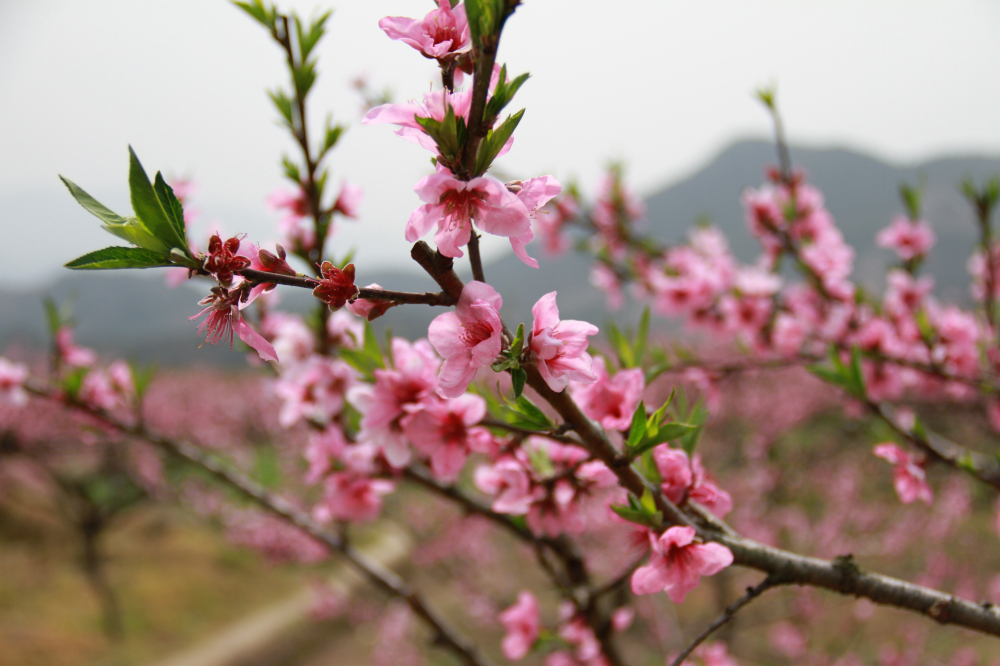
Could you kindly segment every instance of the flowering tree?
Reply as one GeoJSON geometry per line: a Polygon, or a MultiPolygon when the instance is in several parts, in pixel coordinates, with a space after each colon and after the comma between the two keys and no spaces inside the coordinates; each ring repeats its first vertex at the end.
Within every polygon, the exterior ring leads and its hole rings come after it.
{"type": "MultiPolygon", "coordinates": [[[[752,586],[670,661],[678,665],[694,653],[704,664],[735,664],[724,643],[701,644],[748,603],[771,588],[796,585],[829,590],[987,634],[1000,635],[1000,613],[991,605],[868,571],[846,551],[826,560],[777,547],[712,474],[713,459],[697,450],[706,410],[651,384],[659,377],[681,375],[710,398],[719,379],[747,370],[808,364],[817,376],[841,390],[849,409],[874,413],[895,441],[878,443],[872,453],[893,465],[894,486],[902,503],[935,501],[924,469],[937,462],[998,490],[1000,469],[992,457],[933,433],[913,408],[914,398],[978,404],[1000,429],[995,322],[1000,245],[992,237],[991,220],[1000,184],[965,188],[979,216],[983,240],[971,262],[979,311],[937,303],[919,269],[935,238],[920,217],[919,192],[904,188],[905,213],[877,237],[900,256],[883,299],[865,293],[849,280],[853,256],[817,191],[790,164],[772,91],[759,95],[774,116],[779,158],[767,185],[744,196],[748,222],[763,250],[755,265],[739,266],[717,230],[697,228],[686,245],[667,247],[636,232],[643,210],[613,169],[591,206],[548,174],[504,183],[489,175],[493,161],[510,150],[523,110],[503,116],[528,74],[515,76],[496,61],[504,27],[519,0],[443,0],[423,18],[385,17],[379,24],[386,34],[439,64],[442,85],[415,102],[378,104],[365,115],[363,125],[394,124],[398,136],[431,153],[433,171],[413,188],[421,200],[402,231],[412,245],[411,256],[441,288],[435,293],[412,293],[356,284],[360,268],[331,254],[327,242],[338,216],[354,217],[361,192],[346,183],[335,196],[329,189],[327,160],[344,128],[327,122],[317,142],[307,121],[308,99],[318,74],[314,50],[330,14],[308,22],[258,0],[235,4],[262,25],[283,50],[291,85],[270,94],[300,153],[282,164],[293,190],[272,195],[270,204],[287,212],[279,224],[283,242],[270,250],[241,237],[212,236],[200,252],[188,237],[182,191],[147,173],[131,150],[129,180],[134,217],[120,217],[64,177],[73,198],[129,245],[91,251],[66,265],[73,269],[171,268],[210,282],[197,331],[211,344],[245,342],[272,374],[281,427],[307,436],[299,451],[309,466],[300,483],[276,493],[214,453],[152,423],[121,372],[69,359],[87,353],[63,339],[60,364],[46,376],[30,377],[26,367],[0,358],[0,398],[15,406],[31,400],[56,400],[125,441],[146,442],[238,491],[271,516],[255,522],[247,542],[309,560],[339,555],[431,627],[436,643],[469,664],[489,664],[486,650],[463,636],[419,592],[354,548],[346,526],[377,519],[388,498],[408,485],[453,504],[528,546],[563,605],[556,623],[543,627],[536,591],[518,588],[497,618],[507,630],[499,649],[511,661],[542,652],[550,665],[627,663],[614,637],[628,628],[643,597],[661,594],[678,605],[708,577],[734,566],[760,573],[752,586]],[[659,314],[680,317],[746,349],[738,358],[677,358],[651,343],[648,311],[633,337],[610,327],[611,352],[593,357],[594,324],[560,318],[556,291],[544,295],[532,308],[533,321],[514,326],[501,317],[503,297],[487,282],[479,252],[481,232],[506,237],[527,271],[539,265],[527,248],[538,230],[548,251],[564,250],[575,227],[594,256],[593,282],[618,306],[626,283],[659,314]],[[422,340],[378,340],[368,323],[396,307],[444,307],[422,340]],[[307,320],[273,309],[270,295],[277,287],[310,289],[318,301],[316,316],[307,320]],[[473,280],[464,284],[453,263],[468,256],[473,280]],[[433,231],[436,250],[420,239],[433,231]],[[782,259],[804,278],[795,282],[782,259]]],[[[771,635],[792,659],[802,638],[798,628],[778,624],[771,635]]]]}

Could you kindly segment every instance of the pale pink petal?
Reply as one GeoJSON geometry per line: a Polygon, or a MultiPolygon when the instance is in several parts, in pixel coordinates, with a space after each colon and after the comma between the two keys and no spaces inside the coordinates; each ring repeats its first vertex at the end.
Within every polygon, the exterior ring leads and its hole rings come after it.
{"type": "Polygon", "coordinates": [[[272,345],[244,321],[242,317],[235,317],[234,326],[235,331],[241,340],[249,346],[257,351],[262,360],[278,362],[278,357],[272,345]]]}

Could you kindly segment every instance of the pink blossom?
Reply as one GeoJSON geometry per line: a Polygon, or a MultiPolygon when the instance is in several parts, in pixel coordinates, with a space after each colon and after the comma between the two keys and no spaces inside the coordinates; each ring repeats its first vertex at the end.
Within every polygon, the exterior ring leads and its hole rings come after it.
{"type": "Polygon", "coordinates": [[[515,660],[523,659],[528,653],[538,637],[540,628],[540,614],[538,602],[535,597],[530,591],[523,590],[519,593],[517,603],[505,610],[499,618],[505,629],[506,633],[500,646],[506,659],[515,660]]]}
{"type": "Polygon", "coordinates": [[[646,385],[642,368],[631,368],[618,371],[613,378],[609,377],[603,357],[598,357],[592,366],[597,380],[589,385],[575,384],[571,386],[571,393],[586,415],[598,422],[607,430],[629,430],[632,417],[642,397],[646,385]]]}
{"type": "Polygon", "coordinates": [[[303,222],[309,213],[308,204],[304,190],[300,189],[294,192],[278,189],[267,198],[267,206],[273,210],[286,210],[287,212],[279,221],[279,228],[288,245],[299,250],[309,250],[316,244],[315,232],[313,225],[303,222]]]}
{"type": "Polygon", "coordinates": [[[450,0],[438,0],[439,7],[425,15],[424,19],[412,19],[404,17],[385,17],[379,21],[379,26],[391,39],[402,41],[419,51],[427,58],[442,60],[448,60],[471,49],[470,33],[463,4],[452,9],[450,0]]]}
{"type": "Polygon", "coordinates": [[[624,632],[632,625],[635,615],[635,609],[628,606],[624,606],[617,609],[612,613],[611,620],[612,629],[617,632],[624,632]]]}
{"type": "Polygon", "coordinates": [[[427,336],[435,349],[444,359],[439,379],[438,392],[443,398],[456,398],[464,393],[478,368],[489,366],[499,354],[502,348],[502,324],[499,314],[503,299],[493,288],[483,282],[473,281],[465,285],[454,312],[448,312],[435,318],[430,325],[427,336]]]}
{"type": "Polygon", "coordinates": [[[905,504],[909,504],[918,499],[929,505],[933,502],[933,492],[927,483],[922,461],[918,462],[916,458],[894,443],[887,442],[877,445],[874,449],[875,455],[886,460],[894,465],[894,487],[901,501],[905,504]]]}
{"type": "Polygon", "coordinates": [[[607,662],[602,657],[601,647],[593,630],[582,615],[578,613],[575,604],[566,600],[560,607],[560,618],[562,623],[558,630],[558,636],[571,645],[575,646],[573,656],[581,663],[593,666],[607,666],[607,662]]]}
{"type": "Polygon", "coordinates": [[[718,516],[723,517],[731,511],[733,506],[731,496],[708,478],[697,454],[691,462],[686,452],[680,449],[671,449],[667,443],[653,448],[652,454],[661,478],[661,490],[668,499],[675,503],[681,503],[688,499],[696,501],[703,505],[718,516]]]}
{"type": "Polygon", "coordinates": [[[895,217],[891,225],[879,231],[876,237],[877,244],[882,247],[895,250],[900,258],[905,262],[926,255],[936,242],[936,235],[928,223],[924,221],[911,220],[904,216],[900,215],[895,217]]]}
{"type": "Polygon", "coordinates": [[[694,653],[701,658],[705,666],[739,666],[738,662],[728,653],[728,646],[723,642],[718,641],[708,644],[703,644],[694,653]]]}
{"type": "Polygon", "coordinates": [[[394,491],[394,484],[390,481],[371,478],[349,472],[338,472],[327,477],[322,500],[314,509],[314,517],[321,522],[336,520],[355,522],[364,522],[376,519],[382,510],[382,496],[394,491]]]}
{"type": "Polygon", "coordinates": [[[232,349],[234,333],[245,343],[256,351],[262,360],[278,362],[278,358],[272,345],[244,321],[234,296],[223,288],[218,287],[212,289],[213,293],[198,303],[207,307],[189,319],[193,319],[208,314],[198,328],[199,335],[205,333],[205,341],[214,345],[228,338],[232,349]]]}
{"type": "Polygon", "coordinates": [[[769,642],[775,651],[791,660],[798,660],[804,657],[807,651],[807,641],[805,636],[799,628],[787,621],[783,621],[774,625],[769,632],[769,642]]]}
{"type": "Polygon", "coordinates": [[[306,482],[312,484],[316,483],[331,470],[333,461],[342,455],[348,444],[340,425],[336,423],[330,423],[322,432],[312,433],[304,455],[309,464],[309,469],[305,477],[306,482]]]}
{"type": "Polygon", "coordinates": [[[79,400],[89,407],[100,410],[111,410],[123,404],[122,396],[107,373],[99,369],[93,369],[86,374],[81,383],[78,396],[79,400]]]}
{"type": "Polygon", "coordinates": [[[327,330],[331,343],[337,345],[351,349],[356,348],[363,342],[364,326],[361,321],[343,309],[332,314],[327,323],[327,330]]]}
{"type": "Polygon", "coordinates": [[[487,429],[474,426],[486,416],[486,402],[480,396],[465,394],[452,400],[432,402],[412,417],[404,427],[404,432],[415,447],[430,457],[432,473],[443,481],[450,482],[455,480],[470,451],[490,452],[493,437],[487,429]]]}
{"type": "Polygon", "coordinates": [[[19,407],[26,405],[28,396],[23,387],[28,377],[28,366],[10,361],[0,356],[0,404],[9,404],[19,407]]]}
{"type": "Polygon", "coordinates": [[[1000,295],[1000,243],[994,243],[987,254],[980,247],[970,257],[967,263],[967,269],[974,279],[970,289],[974,298],[979,301],[984,300],[988,292],[988,286],[993,279],[992,296],[996,300],[1000,295]],[[991,275],[997,276],[995,280],[991,275]]]}
{"type": "Polygon", "coordinates": [[[334,203],[333,210],[349,218],[357,218],[360,206],[363,199],[363,189],[359,186],[354,185],[344,181],[342,184],[340,193],[334,203]]]}
{"type": "MultiPolygon", "coordinates": [[[[450,107],[456,118],[463,118],[467,123],[471,105],[471,94],[467,92],[450,92],[446,90],[436,90],[425,94],[422,103],[411,102],[381,105],[370,110],[362,120],[362,125],[393,124],[400,126],[395,134],[407,141],[418,145],[434,153],[439,154],[437,143],[423,130],[416,118],[431,118],[440,122],[444,120],[450,107]]],[[[513,136],[498,154],[503,155],[512,144],[513,136]]]]}
{"type": "Polygon", "coordinates": [[[806,338],[808,331],[807,325],[801,318],[789,313],[781,312],[775,319],[771,335],[771,341],[776,351],[786,356],[794,356],[799,352],[806,338]]]}
{"type": "Polygon", "coordinates": [[[619,277],[612,268],[602,262],[595,262],[592,267],[590,273],[590,283],[605,293],[607,308],[612,311],[616,311],[621,308],[624,299],[621,284],[619,277]]]}
{"type": "Polygon", "coordinates": [[[409,463],[411,454],[403,429],[408,419],[421,410],[434,399],[434,393],[438,385],[437,374],[440,363],[427,340],[419,340],[413,343],[395,337],[392,342],[392,353],[394,368],[381,369],[374,372],[375,384],[359,386],[349,391],[348,398],[352,405],[362,413],[361,428],[358,439],[376,444],[381,450],[389,464],[399,469],[409,463]]]}
{"type": "Polygon", "coordinates": [[[436,225],[438,229],[434,238],[439,251],[447,257],[463,257],[461,246],[467,245],[473,231],[473,218],[479,229],[488,233],[509,238],[516,255],[528,265],[537,268],[537,262],[527,255],[525,246],[532,238],[530,209],[502,183],[490,177],[480,177],[467,181],[459,180],[448,174],[437,173],[425,177],[414,188],[425,204],[412,213],[406,227],[406,241],[414,242],[426,234],[436,225]]]}
{"type": "Polygon", "coordinates": [[[592,359],[587,352],[588,344],[587,337],[598,334],[598,327],[585,322],[573,320],[560,320],[556,300],[556,292],[550,292],[539,299],[531,310],[534,318],[531,334],[530,348],[540,374],[553,391],[560,392],[572,381],[589,384],[598,380],[592,369],[592,359]]]}
{"type": "Polygon", "coordinates": [[[668,444],[663,444],[653,448],[652,455],[658,471],[661,477],[661,490],[668,499],[675,504],[680,503],[684,500],[694,480],[694,476],[687,453],[683,450],[670,448],[668,444]]]}
{"type": "Polygon", "coordinates": [[[543,215],[536,217],[536,230],[540,232],[543,239],[545,252],[552,256],[561,254],[569,248],[569,241],[563,232],[563,227],[580,215],[580,206],[576,196],[571,193],[551,202],[547,210],[543,211],[543,215]]]}
{"type": "Polygon", "coordinates": [[[63,326],[57,332],[55,338],[57,352],[60,360],[67,365],[73,367],[91,367],[96,363],[97,359],[96,355],[92,350],[75,345],[73,338],[73,329],[63,326]]]}
{"type": "MultiPolygon", "coordinates": [[[[507,188],[515,193],[518,199],[529,212],[530,220],[536,220],[538,211],[562,191],[561,185],[552,175],[546,175],[523,181],[515,181],[505,184],[507,188]]],[[[531,266],[533,261],[536,268],[538,263],[532,259],[528,262],[525,246],[532,238],[534,234],[526,234],[517,238],[511,237],[511,242],[516,255],[531,266]]]]}
{"type": "Polygon", "coordinates": [[[700,576],[715,574],[733,563],[733,555],[727,547],[716,543],[695,543],[695,528],[676,526],[668,529],[659,537],[650,531],[649,536],[652,550],[649,564],[637,569],[632,577],[632,591],[636,594],[650,594],[664,590],[674,603],[682,603],[687,593],[699,586],[700,576]]]}
{"type": "Polygon", "coordinates": [[[514,458],[506,457],[491,466],[479,466],[474,475],[474,482],[481,491],[494,497],[491,510],[510,515],[526,515],[532,503],[538,498],[542,489],[533,487],[527,471],[521,463],[514,458]]]}
{"type": "Polygon", "coordinates": [[[362,443],[346,447],[340,457],[346,470],[329,475],[325,480],[323,497],[313,510],[314,517],[321,522],[336,520],[359,522],[374,520],[380,514],[382,507],[382,497],[394,490],[396,484],[387,480],[370,478],[375,469],[376,446],[366,443],[362,443]]]}
{"type": "Polygon", "coordinates": [[[934,278],[926,276],[916,279],[909,272],[899,269],[893,269],[887,273],[887,287],[884,302],[885,310],[894,317],[902,317],[919,310],[934,287],[934,278]]]}
{"type": "Polygon", "coordinates": [[[313,333],[300,316],[282,312],[272,312],[262,319],[261,326],[263,334],[271,338],[276,354],[287,361],[299,362],[304,361],[313,353],[315,346],[315,341],[313,333]]]}
{"type": "Polygon", "coordinates": [[[288,427],[303,419],[308,419],[316,423],[325,424],[342,411],[345,403],[345,396],[355,382],[356,372],[342,360],[313,355],[304,362],[291,367],[285,372],[275,386],[275,393],[284,400],[279,416],[281,426],[288,427]]]}
{"type": "MultiPolygon", "coordinates": [[[[357,316],[372,321],[383,315],[393,305],[391,301],[373,301],[359,298],[354,301],[347,304],[348,311],[357,316]]],[[[371,283],[364,288],[369,289],[382,289],[382,287],[376,283],[371,283]]]]}

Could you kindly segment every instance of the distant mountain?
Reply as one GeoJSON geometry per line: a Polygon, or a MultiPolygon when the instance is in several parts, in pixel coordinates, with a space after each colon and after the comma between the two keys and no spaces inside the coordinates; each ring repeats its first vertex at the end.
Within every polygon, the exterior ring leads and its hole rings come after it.
{"type": "MultiPolygon", "coordinates": [[[[941,159],[901,168],[845,149],[791,149],[794,165],[805,170],[808,179],[825,193],[827,205],[848,240],[857,250],[854,278],[875,288],[892,256],[874,245],[874,234],[902,210],[897,191],[900,183],[924,184],[924,217],[933,225],[939,240],[927,267],[937,280],[937,293],[947,299],[967,300],[968,280],[965,264],[976,237],[971,210],[958,193],[955,184],[969,176],[979,182],[1000,172],[999,158],[963,157],[941,159]]],[[[77,293],[78,341],[105,353],[117,353],[170,365],[198,362],[239,366],[244,362],[241,356],[220,348],[199,348],[194,324],[186,319],[200,311],[196,303],[202,294],[190,288],[166,289],[156,269],[139,273],[70,273],[47,289],[0,291],[0,350],[14,344],[36,347],[47,343],[41,297],[47,293],[60,300],[77,293]]],[[[760,248],[747,231],[739,198],[746,187],[757,187],[764,181],[763,167],[774,162],[773,146],[765,142],[742,142],[729,147],[699,172],[648,197],[648,231],[664,241],[681,241],[693,222],[705,216],[728,235],[734,253],[745,262],[753,260],[760,248]]],[[[555,290],[563,319],[582,319],[602,325],[608,317],[603,295],[589,284],[589,260],[573,253],[556,259],[546,258],[538,246],[530,248],[541,264],[540,270],[529,269],[511,254],[485,267],[486,277],[504,298],[503,316],[511,323],[531,321],[530,308],[542,294],[555,290]]],[[[398,334],[410,337],[425,335],[428,322],[442,310],[402,306],[376,322],[380,330],[390,327],[398,334]]],[[[359,277],[363,284],[376,282],[390,289],[413,291],[437,290],[428,276],[405,271],[370,273],[362,271],[359,277]]],[[[286,288],[283,292],[283,307],[302,312],[311,306],[309,294],[286,288]]],[[[641,307],[632,303],[614,317],[627,325],[636,323],[641,307]]],[[[459,270],[469,280],[468,270],[459,270]]]]}
{"type": "MultiPolygon", "coordinates": [[[[937,233],[938,241],[925,268],[937,279],[937,293],[946,299],[967,300],[969,278],[965,265],[977,234],[972,211],[956,189],[960,180],[970,177],[979,183],[1000,173],[1000,158],[970,157],[942,158],[914,166],[898,167],[855,152],[839,149],[791,148],[793,166],[804,170],[808,181],[824,192],[827,206],[850,244],[857,250],[854,279],[869,286],[880,286],[877,281],[893,254],[874,245],[875,234],[903,210],[898,193],[901,183],[924,186],[923,215],[937,233]]],[[[669,242],[681,240],[693,221],[704,215],[726,234],[737,257],[751,262],[760,249],[748,232],[739,198],[746,187],[758,187],[764,180],[764,168],[776,162],[773,144],[751,141],[732,145],[698,173],[651,196],[647,202],[651,231],[669,242]]]]}

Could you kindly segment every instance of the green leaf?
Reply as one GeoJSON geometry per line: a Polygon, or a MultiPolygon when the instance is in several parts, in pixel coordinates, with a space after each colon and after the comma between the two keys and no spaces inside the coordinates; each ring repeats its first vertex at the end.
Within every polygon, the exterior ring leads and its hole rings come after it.
{"type": "Polygon", "coordinates": [[[188,245],[186,237],[186,227],[182,205],[171,188],[162,177],[161,173],[157,172],[154,182],[154,191],[171,224],[181,241],[180,248],[186,252],[188,251],[188,245]]]}
{"type": "Polygon", "coordinates": [[[661,426],[657,436],[658,444],[674,440],[682,437],[701,427],[693,424],[678,422],[669,422],[661,426]]]}
{"type": "Polygon", "coordinates": [[[59,176],[69,190],[74,199],[86,210],[105,223],[103,227],[108,232],[133,244],[147,249],[165,252],[169,250],[169,246],[155,237],[135,218],[125,218],[115,213],[98,202],[81,188],[67,178],[59,176]]]}
{"type": "Polygon", "coordinates": [[[301,174],[298,166],[286,155],[282,159],[282,166],[286,176],[288,178],[298,186],[301,186],[301,174]]]}
{"type": "Polygon", "coordinates": [[[130,248],[113,246],[85,254],[64,265],[69,269],[104,269],[143,268],[169,266],[173,265],[168,255],[162,253],[140,248],[130,248]]]}
{"type": "Polygon", "coordinates": [[[282,478],[279,460],[274,448],[270,446],[263,446],[255,448],[254,474],[255,479],[263,486],[269,488],[273,488],[277,486],[281,483],[282,478]]]}
{"type": "Polygon", "coordinates": [[[281,88],[273,91],[268,91],[269,96],[285,122],[287,128],[293,128],[293,112],[292,101],[281,88]]]}
{"type": "Polygon", "coordinates": [[[634,412],[626,444],[626,449],[630,455],[634,454],[636,448],[639,446],[646,434],[647,424],[646,409],[643,401],[641,401],[634,412]]]}
{"type": "Polygon", "coordinates": [[[77,202],[86,210],[107,224],[111,225],[118,224],[125,224],[126,220],[97,201],[90,195],[70,180],[60,175],[59,177],[77,202]]]}
{"type": "Polygon", "coordinates": [[[974,461],[970,453],[966,451],[961,454],[956,461],[958,467],[968,472],[975,473],[978,471],[974,461]]]}
{"type": "Polygon", "coordinates": [[[900,195],[908,216],[912,220],[916,220],[920,218],[922,193],[920,189],[912,187],[906,183],[900,184],[900,195]]]}
{"type": "Polygon", "coordinates": [[[627,339],[614,322],[609,322],[607,328],[609,341],[614,349],[621,367],[625,368],[632,367],[633,363],[632,350],[631,346],[627,339]]]}
{"type": "Polygon", "coordinates": [[[266,27],[273,30],[275,23],[275,12],[273,8],[270,11],[266,8],[261,0],[253,0],[250,2],[234,2],[233,4],[242,9],[248,14],[266,27]]]}
{"type": "Polygon", "coordinates": [[[297,15],[292,14],[297,34],[301,61],[307,60],[311,52],[323,35],[325,31],[325,24],[332,12],[327,11],[311,23],[309,30],[307,32],[303,31],[301,22],[297,15]]]}
{"type": "Polygon", "coordinates": [[[524,114],[524,108],[516,113],[507,117],[501,125],[494,130],[490,130],[485,138],[478,146],[475,167],[475,175],[481,175],[487,171],[514,131],[524,114]]]}
{"type": "Polygon", "coordinates": [[[526,429],[544,431],[551,430],[556,426],[532,401],[521,394],[515,401],[511,401],[504,397],[505,404],[503,408],[511,425],[526,429]]]}
{"type": "Polygon", "coordinates": [[[113,235],[137,246],[152,251],[166,253],[172,249],[165,243],[151,234],[147,228],[136,217],[129,217],[124,225],[106,225],[102,228],[113,235]]]}
{"type": "Polygon", "coordinates": [[[433,118],[415,117],[415,120],[436,143],[441,157],[449,161],[455,160],[460,148],[464,143],[467,137],[467,131],[464,120],[455,116],[453,108],[449,105],[446,110],[445,116],[442,121],[438,121],[433,118]]]}
{"type": "Polygon", "coordinates": [[[385,369],[385,361],[375,333],[370,323],[365,321],[364,333],[360,349],[340,348],[339,353],[342,359],[363,375],[365,379],[372,380],[376,369],[385,369]]]}
{"type": "Polygon", "coordinates": [[[527,377],[526,371],[522,368],[518,367],[511,370],[512,385],[515,398],[519,398],[521,396],[527,377]]]}
{"type": "Polygon", "coordinates": [[[54,338],[58,331],[62,327],[63,319],[59,308],[50,296],[46,296],[42,298],[46,319],[50,335],[54,338]]]}
{"type": "Polygon", "coordinates": [[[130,160],[129,178],[131,202],[137,218],[150,234],[166,245],[166,249],[177,247],[186,248],[186,243],[184,237],[178,233],[156,193],[134,151],[129,146],[130,160]]]}
{"type": "Polygon", "coordinates": [[[865,381],[862,366],[862,356],[860,347],[854,345],[851,352],[851,361],[850,372],[851,383],[854,389],[854,396],[863,399],[866,395],[865,381]]]}
{"type": "Polygon", "coordinates": [[[496,118],[500,113],[512,100],[517,91],[530,76],[527,72],[510,81],[506,81],[506,66],[501,68],[501,77],[495,90],[493,95],[487,104],[484,116],[487,120],[496,118]]]}
{"type": "Polygon", "coordinates": [[[517,327],[515,338],[511,344],[510,353],[511,358],[515,359],[519,358],[523,350],[524,336],[524,324],[522,323],[517,327]]]}
{"type": "Polygon", "coordinates": [[[637,501],[633,495],[628,495],[628,506],[616,505],[611,505],[611,509],[625,520],[659,530],[663,528],[663,520],[662,513],[656,510],[652,497],[647,488],[644,493],[641,501],[637,501]]]}
{"type": "Polygon", "coordinates": [[[693,456],[708,416],[708,411],[700,401],[689,413],[684,421],[695,425],[695,428],[685,433],[680,436],[681,447],[689,456],[693,456]]]}
{"type": "Polygon", "coordinates": [[[328,121],[323,145],[321,153],[325,153],[334,147],[345,130],[345,127],[339,124],[335,125],[330,125],[328,121]]]}
{"type": "Polygon", "coordinates": [[[317,77],[315,64],[310,62],[305,62],[299,66],[294,68],[292,73],[295,90],[299,99],[304,100],[308,94],[317,77]]]}
{"type": "Polygon", "coordinates": [[[650,324],[650,307],[646,306],[641,317],[633,350],[633,354],[634,360],[637,366],[641,366],[643,362],[647,349],[649,328],[650,324]]]}
{"type": "Polygon", "coordinates": [[[492,34],[491,7],[491,0],[466,0],[464,4],[471,37],[473,43],[476,48],[481,47],[482,36],[492,34]]]}
{"type": "Polygon", "coordinates": [[[144,396],[148,387],[155,375],[158,366],[155,362],[142,365],[132,362],[129,363],[132,374],[136,392],[136,396],[141,400],[144,396]]]}

